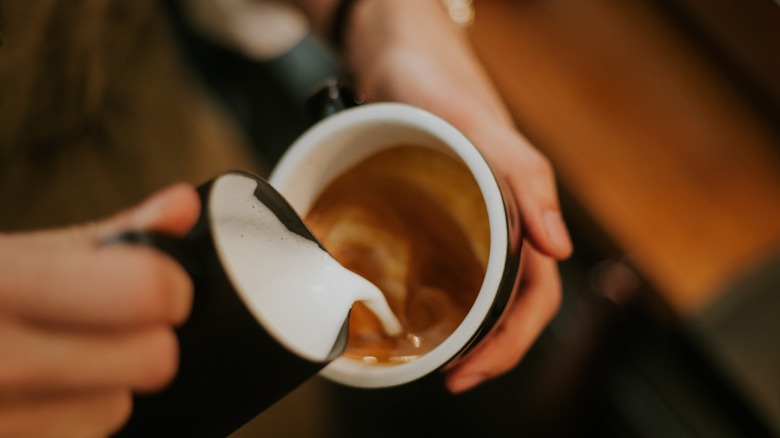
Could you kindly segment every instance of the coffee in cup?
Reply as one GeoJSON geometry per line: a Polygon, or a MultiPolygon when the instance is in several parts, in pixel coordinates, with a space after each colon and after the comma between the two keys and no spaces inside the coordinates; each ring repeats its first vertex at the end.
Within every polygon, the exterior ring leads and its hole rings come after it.
{"type": "Polygon", "coordinates": [[[345,356],[370,364],[398,364],[414,360],[429,352],[452,334],[472,307],[484,278],[488,255],[489,233],[487,212],[477,184],[467,167],[458,159],[432,149],[413,145],[398,145],[381,151],[367,158],[342,174],[325,188],[306,215],[305,221],[316,237],[339,263],[378,286],[403,324],[403,333],[393,336],[386,334],[375,314],[359,303],[353,306],[349,322],[349,340],[345,356]]]}

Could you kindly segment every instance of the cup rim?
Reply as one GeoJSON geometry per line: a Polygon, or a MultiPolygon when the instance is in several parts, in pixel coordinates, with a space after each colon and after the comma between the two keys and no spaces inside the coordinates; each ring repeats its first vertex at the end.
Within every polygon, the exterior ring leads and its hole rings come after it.
{"type": "MultiPolygon", "coordinates": [[[[398,103],[371,103],[341,111],[319,122],[310,128],[290,146],[272,172],[269,181],[279,192],[285,195],[286,187],[294,182],[296,169],[302,166],[312,152],[323,140],[359,126],[373,123],[394,124],[431,135],[453,152],[470,170],[482,194],[487,208],[490,233],[489,255],[484,279],[473,306],[452,334],[439,345],[429,352],[406,363],[389,365],[367,364],[345,357],[338,358],[322,370],[321,374],[328,379],[352,386],[369,388],[395,386],[418,379],[442,367],[472,347],[472,341],[496,322],[490,315],[504,310],[495,308],[494,303],[506,276],[509,253],[510,227],[507,208],[497,178],[480,152],[466,136],[442,118],[420,108],[398,103]]],[[[329,181],[325,181],[318,189],[323,189],[329,181]]],[[[292,202],[294,209],[299,207],[292,202]]],[[[307,211],[298,211],[304,215],[307,211]]]]}

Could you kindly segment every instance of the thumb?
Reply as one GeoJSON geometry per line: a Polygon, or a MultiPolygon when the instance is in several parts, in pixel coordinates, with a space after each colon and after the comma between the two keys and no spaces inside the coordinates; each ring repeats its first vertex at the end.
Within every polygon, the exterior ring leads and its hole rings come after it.
{"type": "Polygon", "coordinates": [[[103,241],[114,235],[131,230],[153,230],[176,235],[183,235],[193,227],[198,218],[200,207],[200,201],[196,190],[190,184],[178,183],[161,190],[152,195],[138,205],[123,211],[105,220],[71,227],[64,230],[56,230],[40,231],[32,233],[21,233],[18,237],[26,236],[25,241],[27,245],[37,245],[46,247],[57,246],[66,246],[75,247],[87,245],[91,246],[103,241]]]}
{"type": "Polygon", "coordinates": [[[177,183],[162,190],[152,195],[138,205],[122,212],[104,221],[97,223],[93,232],[95,237],[102,240],[114,234],[129,230],[153,230],[176,235],[182,235],[189,231],[197,221],[200,209],[200,202],[197,192],[191,185],[183,183],[177,183]]]}

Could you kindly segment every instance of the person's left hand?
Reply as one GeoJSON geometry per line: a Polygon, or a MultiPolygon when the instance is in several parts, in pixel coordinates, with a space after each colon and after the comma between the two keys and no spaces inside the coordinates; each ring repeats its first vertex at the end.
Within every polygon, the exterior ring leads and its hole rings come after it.
{"type": "Polygon", "coordinates": [[[348,61],[357,78],[359,90],[371,101],[395,101],[408,103],[427,110],[449,121],[471,139],[484,155],[499,179],[503,179],[519,210],[524,237],[522,270],[519,274],[519,286],[505,316],[488,338],[473,352],[448,372],[447,385],[452,392],[461,392],[508,371],[517,364],[557,311],[561,298],[561,287],[556,261],[570,256],[572,246],[560,211],[552,166],[516,129],[509,114],[473,53],[465,34],[451,23],[438,2],[411,0],[373,0],[359,3],[354,12],[353,24],[347,36],[348,61]]]}

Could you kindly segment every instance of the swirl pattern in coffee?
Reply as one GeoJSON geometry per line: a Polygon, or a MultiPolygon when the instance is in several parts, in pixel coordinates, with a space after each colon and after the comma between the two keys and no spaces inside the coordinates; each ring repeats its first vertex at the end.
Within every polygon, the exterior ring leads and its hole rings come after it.
{"type": "Polygon", "coordinates": [[[393,364],[413,360],[439,345],[456,329],[471,307],[480,289],[484,277],[489,243],[487,212],[478,187],[467,168],[457,159],[428,148],[404,145],[382,151],[347,171],[329,185],[318,198],[306,217],[307,224],[323,245],[341,264],[377,285],[404,326],[404,333],[395,337],[384,333],[376,316],[359,303],[355,303],[350,318],[350,338],[346,353],[348,357],[371,363],[393,364]]]}

